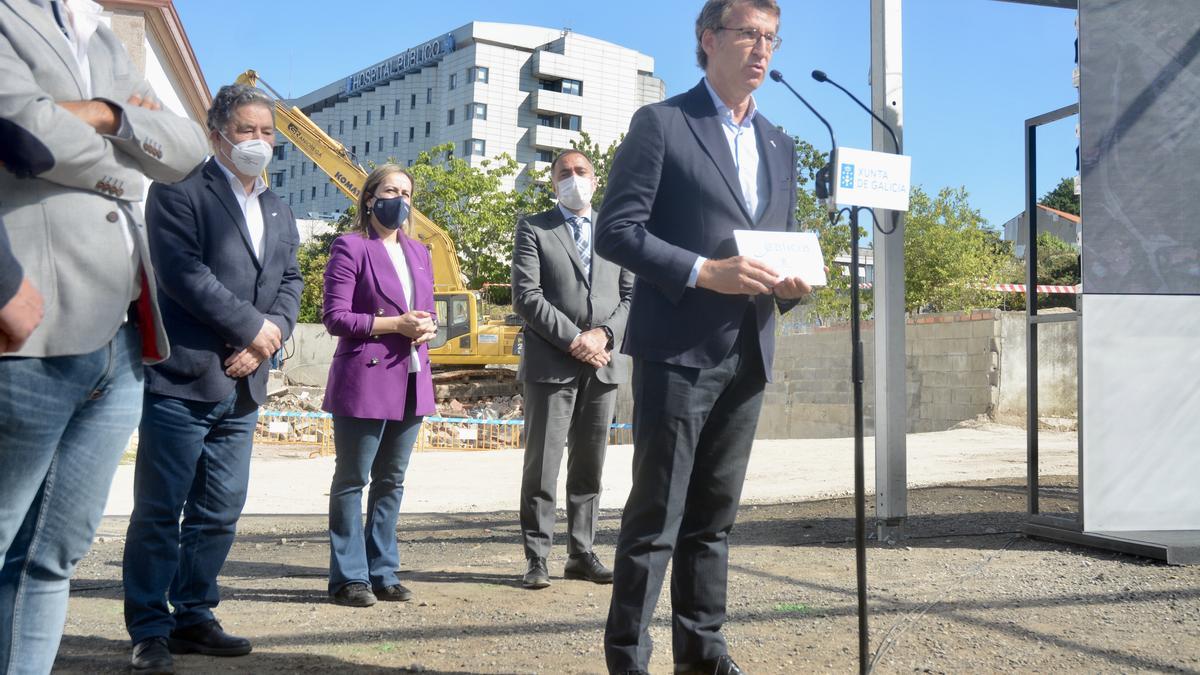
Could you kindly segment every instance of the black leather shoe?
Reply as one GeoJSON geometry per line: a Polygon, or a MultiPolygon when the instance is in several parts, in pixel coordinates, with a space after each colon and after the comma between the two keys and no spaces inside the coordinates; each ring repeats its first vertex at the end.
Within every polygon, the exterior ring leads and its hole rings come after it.
{"type": "Polygon", "coordinates": [[[227,634],[216,619],[173,631],[168,640],[169,651],[173,654],[184,654],[195,653],[212,656],[242,656],[250,653],[252,648],[249,640],[227,634]]]}
{"type": "Polygon", "coordinates": [[[742,670],[728,655],[723,655],[714,659],[706,660],[695,664],[677,665],[675,671],[676,675],[746,675],[746,671],[742,670]]]}
{"type": "Polygon", "coordinates": [[[345,585],[336,592],[331,597],[333,603],[338,605],[352,607],[368,607],[374,605],[376,601],[376,596],[368,587],[365,583],[357,582],[353,582],[345,585]]]}
{"type": "Polygon", "coordinates": [[[409,601],[413,596],[412,591],[401,584],[397,583],[374,591],[375,597],[381,601],[409,601]]]}
{"type": "Polygon", "coordinates": [[[541,557],[528,558],[528,565],[527,570],[523,576],[522,581],[523,587],[527,589],[539,589],[548,587],[550,584],[546,559],[541,557]]]}
{"type": "Polygon", "coordinates": [[[566,579],[580,579],[589,581],[599,584],[609,584],[613,582],[613,573],[602,564],[594,552],[590,551],[586,553],[570,555],[563,572],[566,579]]]}
{"type": "Polygon", "coordinates": [[[169,650],[167,638],[161,637],[153,637],[141,641],[132,647],[131,668],[132,672],[147,675],[171,675],[175,672],[173,666],[173,659],[169,650]]]}

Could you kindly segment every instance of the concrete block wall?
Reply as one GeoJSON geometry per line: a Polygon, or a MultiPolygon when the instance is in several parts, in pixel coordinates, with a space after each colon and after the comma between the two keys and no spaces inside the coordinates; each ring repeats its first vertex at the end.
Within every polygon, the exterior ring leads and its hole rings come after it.
{"type": "MultiPolygon", "coordinates": [[[[984,414],[1008,424],[1024,424],[1025,409],[1025,319],[1023,313],[979,310],[969,313],[918,315],[909,319],[906,328],[907,413],[909,433],[940,431],[984,414]]],[[[767,387],[758,429],[758,438],[810,438],[847,437],[853,435],[849,325],[822,327],[806,334],[777,335],[773,381],[767,387]]],[[[1039,344],[1041,416],[1074,417],[1076,408],[1075,329],[1073,322],[1042,325],[1039,344]]],[[[322,387],[336,342],[320,324],[300,325],[288,349],[294,354],[283,367],[290,379],[322,387]]],[[[865,429],[868,435],[873,433],[874,407],[874,325],[869,321],[863,323],[865,373],[864,392],[865,429]]],[[[633,404],[630,385],[620,386],[615,418],[619,423],[633,420],[633,404]]]]}
{"type": "Polygon", "coordinates": [[[920,315],[910,318],[906,327],[906,363],[908,402],[908,431],[915,433],[945,430],[963,421],[992,413],[999,396],[999,310],[977,310],[970,313],[955,313],[920,315]]]}
{"type": "MultiPolygon", "coordinates": [[[[906,329],[908,432],[925,432],[949,429],[960,422],[991,413],[999,397],[999,311],[985,310],[976,312],[920,315],[909,319],[906,329]]],[[[810,333],[777,336],[773,380],[767,387],[757,433],[757,438],[817,438],[853,436],[852,387],[850,380],[850,332],[848,324],[818,328],[810,333]]],[[[864,413],[866,434],[873,433],[874,405],[874,323],[866,320],[862,327],[865,372],[864,391],[864,413]]],[[[617,409],[617,421],[632,420],[633,401],[628,385],[620,388],[617,409]]]]}
{"type": "MultiPolygon", "coordinates": [[[[1040,418],[1076,418],[1078,414],[1077,354],[1079,345],[1077,322],[1040,323],[1038,330],[1038,397],[1040,418]]],[[[1006,312],[1001,315],[999,331],[1001,363],[1000,370],[1000,394],[993,416],[998,422],[1024,426],[1027,414],[1027,318],[1023,312],[1006,312]]],[[[1042,310],[1041,314],[1071,311],[1070,310],[1042,310]]]]}

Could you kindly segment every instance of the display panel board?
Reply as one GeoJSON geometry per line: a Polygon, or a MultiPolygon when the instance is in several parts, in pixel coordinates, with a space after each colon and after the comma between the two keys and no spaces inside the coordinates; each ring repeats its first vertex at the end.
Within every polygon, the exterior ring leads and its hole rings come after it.
{"type": "Polygon", "coordinates": [[[1083,289],[1086,294],[1200,294],[1200,224],[1196,202],[1200,195],[1200,0],[1084,0],[1079,3],[1082,205],[1083,289]]]}

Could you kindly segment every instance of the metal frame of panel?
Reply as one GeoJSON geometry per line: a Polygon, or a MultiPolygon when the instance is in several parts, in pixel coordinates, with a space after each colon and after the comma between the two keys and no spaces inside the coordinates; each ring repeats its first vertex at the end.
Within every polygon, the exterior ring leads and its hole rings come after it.
{"type": "MultiPolygon", "coordinates": [[[[1078,299],[1076,312],[1038,315],[1036,293],[1026,292],[1027,418],[1027,481],[1029,522],[1035,525],[1075,532],[1083,532],[1083,509],[1082,432],[1078,436],[1078,481],[1077,514],[1072,517],[1041,514],[1039,503],[1040,491],[1038,468],[1039,456],[1038,433],[1038,325],[1045,323],[1075,321],[1077,326],[1077,343],[1082,347],[1081,334],[1082,298],[1078,299]]],[[[1035,289],[1037,284],[1037,173],[1036,160],[1038,127],[1079,114],[1079,104],[1073,104],[1025,121],[1026,207],[1028,226],[1026,233],[1026,289],[1035,289]]],[[[1077,377],[1077,428],[1082,429],[1082,372],[1077,377]]],[[[1077,348],[1077,364],[1081,361],[1077,348]]]]}

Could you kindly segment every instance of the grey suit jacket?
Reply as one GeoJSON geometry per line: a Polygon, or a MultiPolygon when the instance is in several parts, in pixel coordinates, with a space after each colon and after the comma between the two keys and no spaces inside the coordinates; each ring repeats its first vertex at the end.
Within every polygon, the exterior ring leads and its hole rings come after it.
{"type": "Polygon", "coordinates": [[[59,27],[42,2],[31,0],[2,0],[0,7],[0,156],[6,170],[0,170],[0,216],[18,262],[45,299],[45,318],[17,356],[41,357],[87,353],[104,345],[114,336],[127,316],[134,283],[140,283],[144,360],[155,363],[168,355],[167,339],[158,313],[154,276],[141,209],[134,203],[143,200],[148,179],[166,182],[179,181],[206,157],[207,142],[200,126],[170,112],[123,105],[131,94],[154,97],[149,84],[137,73],[120,41],[102,24],[88,44],[93,98],[108,101],[121,110],[127,136],[103,136],[54,102],[85,99],[76,61],[59,27]],[[127,226],[146,274],[138,281],[121,227],[127,226]]]}
{"type": "MultiPolygon", "coordinates": [[[[619,350],[629,310],[634,279],[632,273],[597,255],[592,256],[591,279],[586,276],[565,217],[557,206],[551,210],[522,219],[517,225],[512,265],[512,293],[514,310],[526,323],[524,345],[518,376],[524,382],[569,383],[593,368],[569,355],[569,346],[579,332],[606,325],[612,331],[615,341],[612,359],[607,366],[595,371],[600,381],[612,384],[628,382],[631,370],[631,360],[619,350]]],[[[593,212],[593,222],[600,215],[593,212]]]]}

